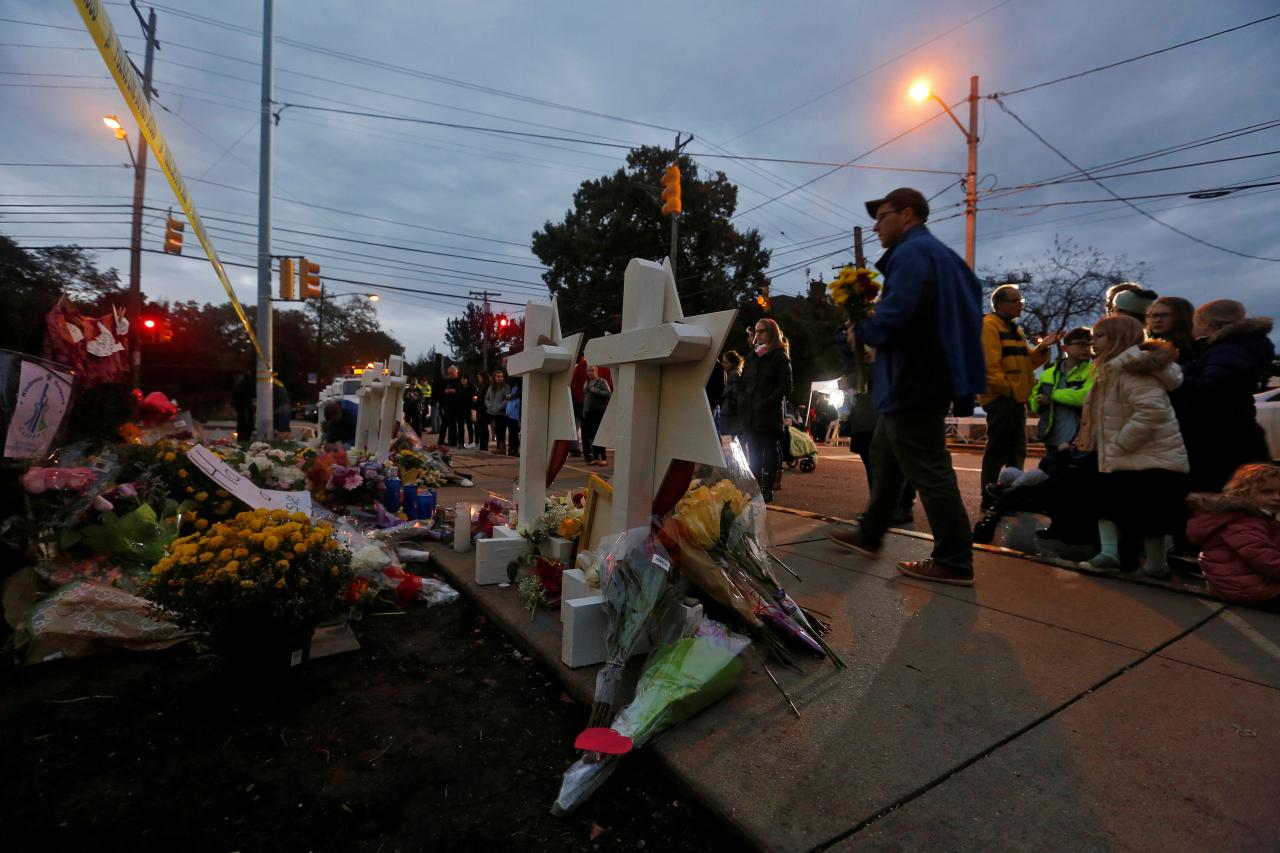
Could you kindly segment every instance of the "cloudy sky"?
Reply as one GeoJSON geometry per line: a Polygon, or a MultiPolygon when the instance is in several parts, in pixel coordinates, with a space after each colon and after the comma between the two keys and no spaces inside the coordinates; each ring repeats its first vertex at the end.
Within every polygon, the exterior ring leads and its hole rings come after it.
{"type": "MultiPolygon", "coordinates": [[[[1007,192],[1076,171],[990,100],[981,102],[979,269],[1016,269],[1033,265],[1058,236],[1148,265],[1148,286],[1197,301],[1233,295],[1259,314],[1280,315],[1279,262],[1244,257],[1280,258],[1280,186],[1258,186],[1212,200],[1192,200],[1190,192],[1280,181],[1280,120],[1273,96],[1280,87],[1280,18],[1114,68],[1013,95],[1013,91],[1280,14],[1277,2],[946,0],[787,3],[737,2],[561,3],[278,0],[275,101],[288,104],[275,131],[273,252],[317,259],[333,292],[374,292],[365,282],[431,292],[380,291],[379,316],[414,356],[442,343],[444,319],[460,312],[469,291],[486,289],[515,304],[545,291],[528,239],[545,221],[561,219],[579,183],[621,166],[626,149],[601,145],[672,144],[676,128],[696,136],[688,148],[703,169],[721,169],[741,187],[738,227],[758,229],[773,252],[774,293],[800,292],[806,279],[848,260],[853,225],[870,226],[860,201],[905,184],[935,196],[935,233],[963,252],[964,137],[944,115],[868,154],[941,110],[905,97],[911,82],[926,77],[949,104],[966,97],[970,75],[1047,141],[1084,169],[1145,157],[1098,173],[1145,171],[1103,181],[1132,202],[1182,235],[1125,206],[1087,179],[1007,192]],[[376,113],[568,139],[542,139],[349,115],[332,110],[376,113]],[[726,155],[925,170],[895,171],[712,157],[726,155]]],[[[132,178],[124,148],[101,123],[103,113],[129,114],[71,1],[0,0],[0,114],[7,118],[0,160],[0,230],[26,245],[128,246],[132,178]]],[[[261,2],[170,0],[158,6],[157,116],[224,262],[255,263],[261,2]]],[[[221,287],[190,236],[184,258],[144,254],[143,287],[148,297],[222,302],[221,287]]],[[[144,246],[159,249],[172,195],[159,172],[148,175],[144,246]]],[[[138,22],[126,2],[106,6],[139,67],[143,48],[138,22]]],[[[236,293],[248,305],[256,300],[256,272],[231,266],[236,293]]],[[[103,249],[98,260],[127,274],[128,251],[103,249]]]]}

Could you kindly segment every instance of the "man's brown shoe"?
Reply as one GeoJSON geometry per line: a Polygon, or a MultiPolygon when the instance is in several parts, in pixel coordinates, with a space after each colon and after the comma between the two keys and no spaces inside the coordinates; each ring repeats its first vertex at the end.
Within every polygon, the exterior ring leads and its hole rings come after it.
{"type": "Polygon", "coordinates": [[[871,545],[867,542],[862,533],[860,528],[846,528],[830,531],[827,535],[832,542],[866,557],[872,558],[876,557],[880,549],[880,544],[871,545]]]}
{"type": "Polygon", "coordinates": [[[916,579],[961,586],[974,586],[974,576],[972,570],[965,572],[938,564],[931,558],[919,561],[902,561],[898,563],[899,570],[905,575],[916,579]]]}

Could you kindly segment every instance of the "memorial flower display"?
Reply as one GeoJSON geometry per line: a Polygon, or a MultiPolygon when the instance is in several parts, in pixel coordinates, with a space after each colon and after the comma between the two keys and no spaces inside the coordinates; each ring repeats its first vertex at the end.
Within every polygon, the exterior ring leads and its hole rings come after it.
{"type": "Polygon", "coordinates": [[[329,523],[314,523],[306,514],[260,509],[242,512],[203,531],[174,540],[165,556],[152,568],[150,578],[143,590],[144,596],[173,615],[180,626],[208,632],[216,637],[230,637],[245,633],[299,630],[337,613],[353,579],[350,552],[341,546],[329,523]]]}

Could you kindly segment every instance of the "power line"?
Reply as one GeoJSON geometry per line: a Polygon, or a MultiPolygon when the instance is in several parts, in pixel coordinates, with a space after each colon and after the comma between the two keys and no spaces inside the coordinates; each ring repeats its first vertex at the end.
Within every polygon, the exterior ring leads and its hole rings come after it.
{"type": "MultiPolygon", "coordinates": [[[[1209,165],[1213,165],[1280,154],[1280,149],[1251,154],[1220,158],[1170,166],[1124,172],[1116,172],[1099,176],[1107,178],[1124,177],[1170,171],[1209,165]]],[[[1081,176],[1074,176],[1034,183],[1025,184],[1007,188],[1001,191],[993,190],[989,192],[999,192],[1006,194],[1043,187],[1091,180],[1087,177],[1081,176]]]]}
{"type": "Polygon", "coordinates": [[[1023,121],[1019,116],[1009,109],[1002,99],[996,98],[995,103],[1042,144],[1071,166],[1088,177],[1096,185],[1117,200],[1122,202],[1137,212],[1163,227],[1199,244],[1230,254],[1246,258],[1280,263],[1280,258],[1273,258],[1246,253],[1224,247],[1199,238],[1161,220],[1129,200],[1122,198],[1099,180],[1095,178],[1023,121]]]}
{"type": "Polygon", "coordinates": [[[1041,209],[1053,207],[1109,203],[1117,201],[1125,202],[1175,197],[1206,193],[1220,193],[1227,194],[1238,191],[1273,186],[1280,186],[1280,182],[1262,183],[1222,186],[1180,191],[1128,196],[1115,195],[1111,198],[1063,200],[1003,207],[983,207],[978,209],[984,211],[1008,211],[1024,209],[1041,209]]]}
{"type": "MultiPolygon", "coordinates": [[[[335,49],[283,37],[277,37],[276,41],[281,44],[358,64],[390,71],[482,93],[515,100],[540,106],[672,133],[681,132],[679,129],[587,109],[500,89],[356,55],[335,49]]],[[[261,33],[251,28],[153,3],[155,8],[186,19],[259,38],[261,33]]]]}
{"type": "Polygon", "coordinates": [[[1040,83],[1006,92],[999,92],[984,96],[997,101],[1001,98],[1023,93],[1120,66],[1238,31],[1265,22],[1280,18],[1280,13],[1276,13],[1240,25],[1139,55],[1040,83]]]}
{"type": "Polygon", "coordinates": [[[841,90],[864,78],[933,43],[940,40],[973,22],[995,11],[1013,1],[1011,0],[1000,0],[1002,1],[933,37],[867,70],[862,72],[832,88],[748,129],[725,141],[725,145],[777,121],[836,92],[841,90]]]}
{"type": "MultiPolygon", "coordinates": [[[[901,132],[888,140],[845,162],[845,166],[856,162],[921,128],[947,113],[945,110],[933,115],[901,132]]],[[[838,169],[833,168],[817,176],[778,196],[769,199],[745,211],[735,214],[734,219],[747,214],[774,201],[783,198],[828,176],[835,173],[838,169]]],[[[964,101],[958,101],[953,107],[964,101]]]]}

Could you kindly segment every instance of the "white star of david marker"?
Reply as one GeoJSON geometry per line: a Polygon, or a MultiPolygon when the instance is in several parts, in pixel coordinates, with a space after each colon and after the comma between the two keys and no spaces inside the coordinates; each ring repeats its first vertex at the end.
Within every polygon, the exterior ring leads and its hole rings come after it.
{"type": "Polygon", "coordinates": [[[589,363],[616,366],[615,389],[595,439],[597,444],[615,449],[615,464],[612,530],[616,532],[648,525],[655,491],[673,459],[724,466],[723,450],[704,388],[737,313],[735,309],[684,318],[670,266],[633,258],[624,275],[622,333],[590,340],[585,351],[589,363]]]}
{"type": "Polygon", "coordinates": [[[576,436],[570,381],[582,334],[562,336],[555,299],[551,303],[531,301],[525,306],[524,351],[509,357],[507,367],[509,374],[523,377],[521,408],[521,448],[519,468],[520,496],[520,519],[531,521],[543,512],[545,506],[546,478],[552,448],[557,440],[572,441],[576,436]]]}

